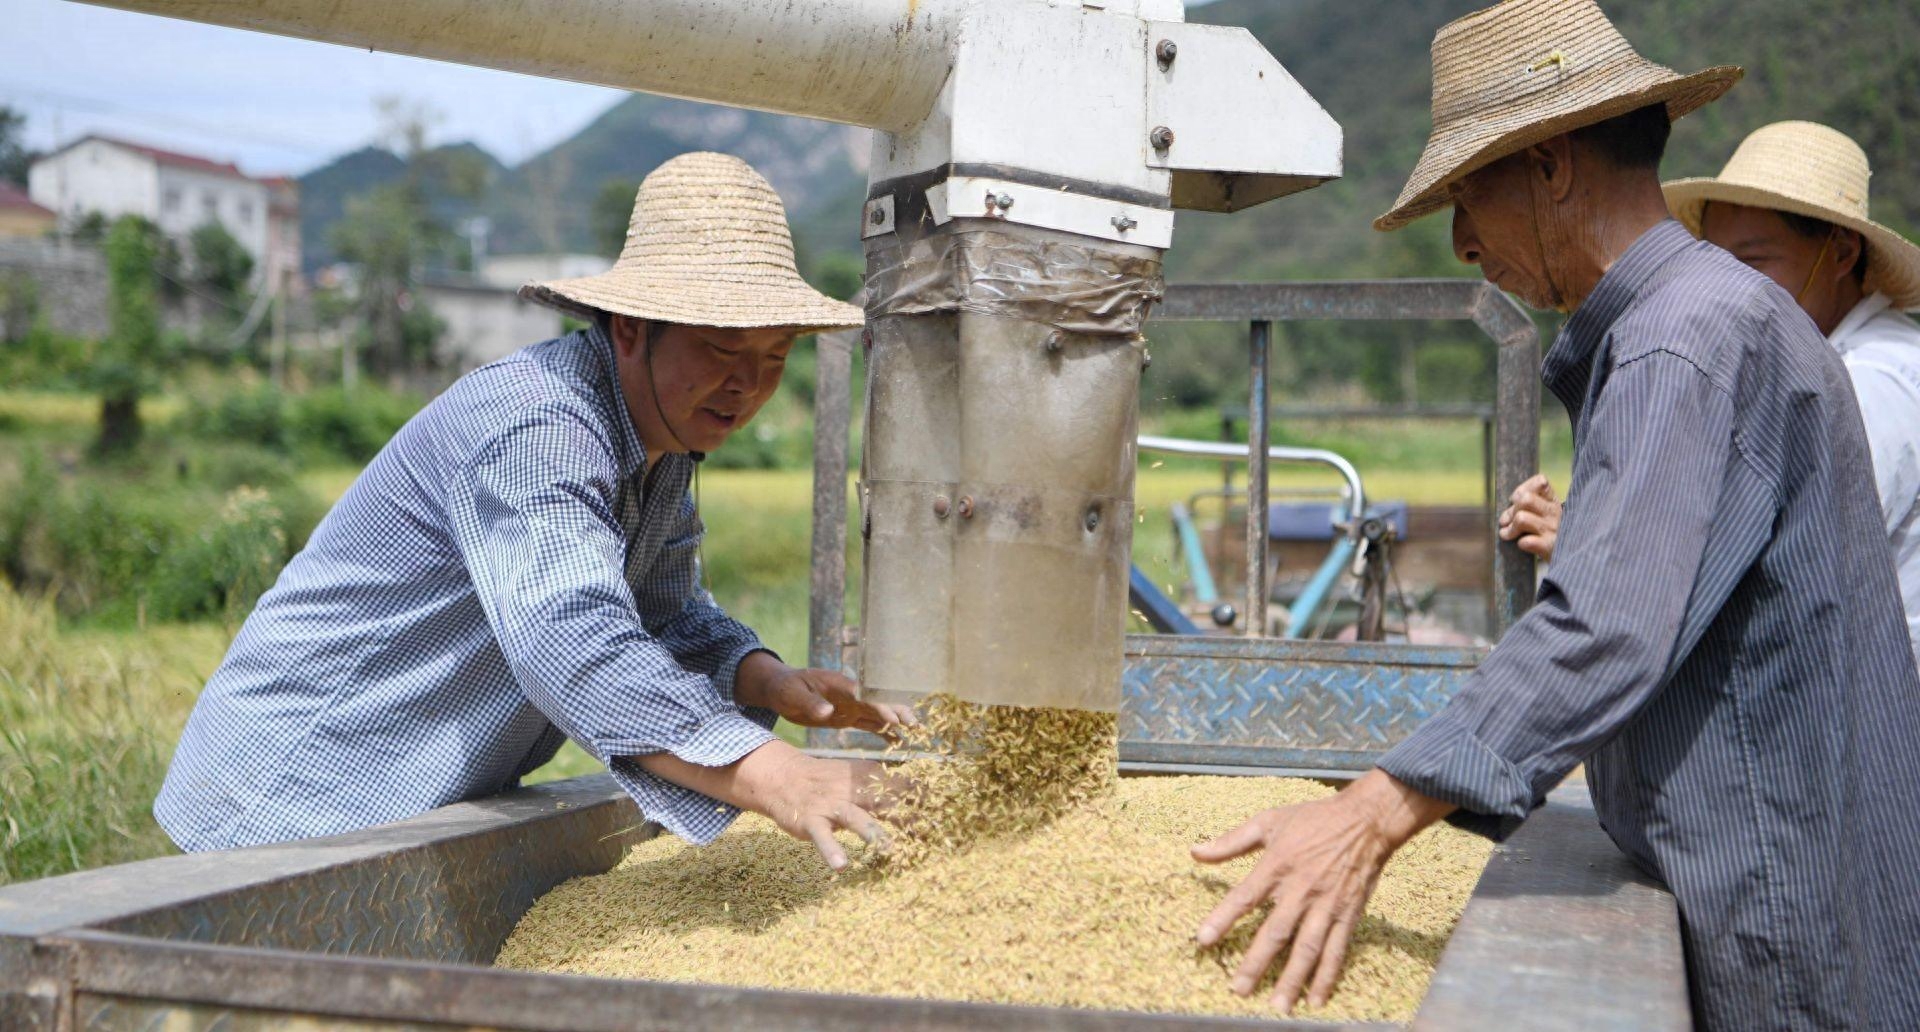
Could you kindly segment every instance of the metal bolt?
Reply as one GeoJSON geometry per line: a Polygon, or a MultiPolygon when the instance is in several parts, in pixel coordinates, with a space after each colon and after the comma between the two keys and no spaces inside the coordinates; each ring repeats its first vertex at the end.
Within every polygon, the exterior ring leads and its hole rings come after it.
{"type": "Polygon", "coordinates": [[[1063,348],[1064,344],[1061,333],[1057,330],[1049,333],[1045,340],[1044,346],[1047,351],[1051,353],[1059,353],[1063,348]]]}
{"type": "Polygon", "coordinates": [[[944,520],[948,517],[950,509],[950,500],[944,495],[937,495],[933,503],[933,511],[937,518],[944,520]]]}
{"type": "Polygon", "coordinates": [[[885,213],[882,207],[876,205],[870,211],[868,218],[870,223],[875,226],[882,225],[885,221],[885,213]]]}
{"type": "Polygon", "coordinates": [[[1091,509],[1085,514],[1084,524],[1087,531],[1092,532],[1098,527],[1100,520],[1100,515],[1098,509],[1091,509]]]}
{"type": "Polygon", "coordinates": [[[958,515],[964,519],[971,518],[974,511],[974,504],[971,496],[961,496],[958,502],[958,515]]]}
{"type": "Polygon", "coordinates": [[[1166,126],[1157,126],[1150,131],[1150,143],[1155,150],[1167,150],[1174,144],[1175,135],[1172,129],[1166,126]]]}
{"type": "Polygon", "coordinates": [[[994,198],[994,202],[1000,209],[1008,209],[1012,207],[1014,203],[1014,198],[1009,194],[1005,192],[1001,192],[994,198]]]}
{"type": "Polygon", "coordinates": [[[1125,213],[1111,217],[1110,223],[1117,231],[1124,233],[1138,226],[1137,221],[1125,213]]]}
{"type": "Polygon", "coordinates": [[[1177,55],[1178,49],[1176,44],[1171,39],[1162,39],[1157,44],[1155,54],[1160,67],[1164,69],[1173,63],[1177,55]]]}

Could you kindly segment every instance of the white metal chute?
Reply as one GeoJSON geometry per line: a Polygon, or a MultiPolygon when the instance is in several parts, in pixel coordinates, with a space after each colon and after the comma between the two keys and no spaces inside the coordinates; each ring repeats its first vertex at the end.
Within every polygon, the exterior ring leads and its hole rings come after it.
{"type": "Polygon", "coordinates": [[[905,129],[925,117],[949,72],[957,33],[972,0],[838,0],[805,3],[786,0],[326,0],[81,0],[102,6],[350,46],[890,130],[905,129]]]}

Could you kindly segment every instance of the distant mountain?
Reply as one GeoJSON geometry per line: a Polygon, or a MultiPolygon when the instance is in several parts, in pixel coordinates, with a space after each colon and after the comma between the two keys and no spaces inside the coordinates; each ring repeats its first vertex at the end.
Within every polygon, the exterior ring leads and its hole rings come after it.
{"type": "MultiPolygon", "coordinates": [[[[399,156],[383,148],[368,146],[343,156],[301,177],[301,222],[303,266],[309,273],[335,260],[330,230],[345,214],[348,199],[400,180],[406,173],[406,164],[399,156]]],[[[451,225],[466,217],[483,211],[492,197],[497,196],[508,171],[493,155],[469,141],[430,148],[426,167],[434,171],[426,185],[437,213],[451,225]],[[468,200],[447,185],[443,171],[459,164],[467,174],[477,174],[481,187],[479,196],[468,200]]]]}

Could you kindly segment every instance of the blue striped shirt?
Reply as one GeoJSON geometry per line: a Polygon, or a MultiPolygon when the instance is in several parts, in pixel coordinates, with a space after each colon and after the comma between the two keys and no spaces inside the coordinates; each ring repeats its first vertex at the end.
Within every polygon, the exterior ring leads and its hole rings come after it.
{"type": "Polygon", "coordinates": [[[742,659],[762,644],[698,587],[697,548],[704,530],[687,491],[694,465],[687,455],[662,455],[650,468],[619,389],[611,344],[593,329],[532,346],[466,375],[409,422],[362,473],[257,605],[197,702],[155,805],[155,816],[182,848],[192,850],[259,844],[362,828],[509,788],[571,738],[609,767],[647,816],[692,842],[710,841],[737,811],[644,772],[631,757],[663,751],[709,767],[733,762],[771,739],[772,712],[735,706],[732,677],[742,659]]]}
{"type": "Polygon", "coordinates": [[[1498,837],[1511,831],[1576,764],[1585,761],[1599,819],[1621,849],[1672,889],[1680,907],[1695,1015],[1705,1029],[1920,1029],[1920,694],[1861,419],[1845,368],[1794,301],[1767,280],[1669,220],[1646,233],[1610,269],[1549,349],[1543,376],[1575,420],[1575,465],[1556,556],[1533,610],[1514,625],[1450,705],[1383,758],[1380,767],[1422,792],[1463,807],[1456,820],[1498,837]]]}

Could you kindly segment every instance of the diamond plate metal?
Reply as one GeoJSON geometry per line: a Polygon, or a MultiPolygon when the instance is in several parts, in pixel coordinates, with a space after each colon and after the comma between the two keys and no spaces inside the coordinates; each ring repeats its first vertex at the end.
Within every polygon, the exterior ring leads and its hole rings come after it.
{"type": "Polygon", "coordinates": [[[1141,635],[1129,641],[1120,722],[1122,760],[1283,766],[1329,769],[1364,769],[1447,702],[1484,654],[1481,650],[1141,635]]]}

